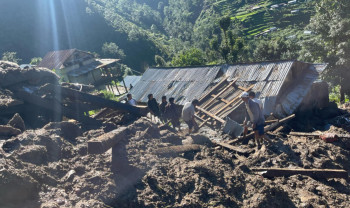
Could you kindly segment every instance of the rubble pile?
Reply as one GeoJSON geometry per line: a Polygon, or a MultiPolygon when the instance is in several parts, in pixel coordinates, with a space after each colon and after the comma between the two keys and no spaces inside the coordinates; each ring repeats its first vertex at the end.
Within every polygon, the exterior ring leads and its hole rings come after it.
{"type": "MultiPolygon", "coordinates": [[[[44,207],[48,208],[61,207],[273,207],[350,207],[350,190],[348,178],[314,177],[301,174],[278,177],[265,177],[264,172],[254,171],[254,168],[317,169],[340,169],[350,173],[350,139],[343,136],[350,132],[342,127],[350,126],[349,114],[343,112],[327,119],[320,126],[328,125],[326,132],[340,135],[338,140],[328,143],[316,136],[326,131],[307,132],[312,136],[296,136],[291,133],[296,129],[293,121],[283,124],[285,129],[268,133],[272,144],[265,144],[259,149],[255,147],[252,139],[246,144],[239,142],[232,144],[237,148],[248,151],[236,151],[216,145],[218,141],[232,140],[227,136],[203,126],[198,133],[189,135],[184,132],[177,132],[167,126],[160,127],[143,117],[136,120],[117,110],[105,109],[95,115],[93,128],[88,128],[86,123],[75,120],[56,121],[52,119],[42,118],[46,123],[34,129],[27,114],[13,112],[0,115],[0,132],[14,131],[10,134],[5,132],[0,138],[0,207],[44,207]],[[89,142],[124,128],[124,134],[112,148],[100,154],[89,154],[89,142]],[[113,164],[116,169],[112,171],[113,164]]],[[[1,87],[0,99],[8,99],[7,103],[15,101],[22,106],[29,105],[17,95],[18,90],[30,86],[44,89],[45,83],[29,81],[1,87]]],[[[0,67],[18,67],[9,63],[0,62],[0,67]]],[[[39,96],[50,97],[55,95],[50,93],[39,96]]],[[[36,114],[36,119],[40,119],[40,114],[36,114]]]]}

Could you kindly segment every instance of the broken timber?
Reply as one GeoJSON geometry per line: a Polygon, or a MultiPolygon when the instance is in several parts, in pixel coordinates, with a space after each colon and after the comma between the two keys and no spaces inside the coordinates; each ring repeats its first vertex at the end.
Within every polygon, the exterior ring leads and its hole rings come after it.
{"type": "Polygon", "coordinates": [[[250,149],[243,149],[239,147],[233,146],[229,144],[221,142],[219,142],[211,141],[215,144],[222,147],[236,152],[240,154],[248,155],[252,153],[254,151],[250,149]]]}
{"type": "MultiPolygon", "coordinates": [[[[293,114],[280,120],[270,125],[264,127],[264,132],[272,131],[273,130],[278,127],[284,123],[289,121],[294,118],[295,118],[295,114],[293,114]]],[[[228,144],[232,144],[237,142],[238,141],[243,141],[241,142],[246,143],[250,140],[249,139],[253,137],[255,133],[253,132],[249,133],[251,134],[246,135],[246,137],[242,139],[238,139],[228,142],[228,144]]]]}
{"type": "MultiPolygon", "coordinates": [[[[299,132],[290,132],[289,135],[296,136],[307,136],[305,137],[312,136],[318,137],[324,134],[322,133],[315,133],[299,132]]],[[[350,134],[334,134],[336,135],[340,138],[350,138],[350,134]]]]}
{"type": "Polygon", "coordinates": [[[53,92],[60,90],[63,97],[68,97],[73,100],[79,100],[84,102],[88,102],[98,107],[103,108],[107,107],[108,108],[129,112],[136,115],[140,115],[141,113],[139,108],[126,104],[110,100],[97,96],[82,92],[64,87],[59,86],[51,84],[48,84],[43,87],[44,90],[47,90],[53,92]]]}
{"type": "Polygon", "coordinates": [[[88,141],[88,153],[91,154],[101,154],[105,152],[116,145],[125,138],[126,138],[129,133],[129,130],[125,127],[119,127],[119,128],[108,133],[104,134],[100,136],[95,139],[88,141]]]}
{"type": "MultiPolygon", "coordinates": [[[[270,131],[273,130],[281,125],[286,122],[294,118],[295,118],[295,114],[293,114],[289,116],[269,125],[264,127],[264,132],[270,131]]],[[[254,132],[253,132],[249,134],[245,137],[247,138],[252,137],[254,134],[254,132]]]]}
{"type": "Polygon", "coordinates": [[[257,172],[263,172],[262,176],[269,177],[281,177],[285,176],[287,177],[293,175],[302,174],[300,175],[305,175],[316,178],[343,178],[347,179],[348,178],[348,174],[345,170],[331,169],[300,169],[280,168],[251,168],[252,171],[257,172]]]}
{"type": "Polygon", "coordinates": [[[157,155],[167,155],[171,156],[172,155],[176,155],[181,153],[192,152],[196,152],[201,150],[200,147],[200,145],[194,144],[187,144],[189,145],[184,145],[172,146],[155,149],[153,153],[157,155]]]}

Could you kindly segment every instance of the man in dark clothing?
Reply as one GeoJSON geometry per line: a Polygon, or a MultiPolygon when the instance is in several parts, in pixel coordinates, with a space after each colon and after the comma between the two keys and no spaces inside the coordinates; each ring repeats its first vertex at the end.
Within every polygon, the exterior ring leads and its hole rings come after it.
{"type": "Polygon", "coordinates": [[[165,108],[168,103],[166,100],[166,96],[162,96],[162,102],[159,106],[161,117],[162,122],[164,123],[168,122],[167,121],[165,114],[165,108]]]}
{"type": "Polygon", "coordinates": [[[174,129],[177,127],[179,128],[179,132],[180,130],[180,122],[179,120],[181,115],[180,114],[178,106],[174,102],[174,98],[170,98],[168,103],[165,108],[165,114],[167,119],[169,119],[174,129]]]}
{"type": "Polygon", "coordinates": [[[148,99],[148,107],[153,114],[159,118],[160,116],[159,106],[156,100],[155,99],[154,97],[153,99],[153,94],[149,94],[148,97],[149,101],[148,99]]]}
{"type": "Polygon", "coordinates": [[[249,116],[252,127],[255,134],[255,140],[256,144],[260,149],[260,142],[261,144],[263,137],[269,144],[269,142],[265,137],[264,130],[265,120],[262,112],[260,108],[258,103],[255,102],[249,98],[249,93],[245,92],[241,95],[241,99],[244,101],[246,108],[246,117],[244,123],[246,129],[247,127],[247,121],[248,116],[249,116]]]}

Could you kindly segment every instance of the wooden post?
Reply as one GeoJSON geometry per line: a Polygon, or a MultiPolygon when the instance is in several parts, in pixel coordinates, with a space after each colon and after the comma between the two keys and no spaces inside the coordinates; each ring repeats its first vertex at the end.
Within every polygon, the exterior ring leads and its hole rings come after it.
{"type": "Polygon", "coordinates": [[[125,88],[127,94],[128,92],[128,90],[125,83],[124,78],[122,79],[123,83],[123,84],[125,88]]]}
{"type": "Polygon", "coordinates": [[[197,106],[196,108],[202,112],[213,118],[221,123],[223,123],[226,121],[217,116],[213,114],[208,111],[207,112],[204,108],[203,110],[202,108],[197,106]]]}
{"type": "Polygon", "coordinates": [[[105,152],[119,143],[122,139],[126,138],[129,133],[130,133],[128,128],[127,130],[127,127],[119,127],[119,128],[108,133],[102,135],[95,139],[88,141],[88,153],[91,154],[101,154],[105,152]]]}
{"type": "Polygon", "coordinates": [[[283,168],[251,168],[252,171],[257,172],[263,172],[262,176],[269,177],[281,177],[286,176],[286,177],[299,174],[317,178],[343,178],[348,179],[348,174],[345,170],[333,169],[303,169],[283,168]]]}

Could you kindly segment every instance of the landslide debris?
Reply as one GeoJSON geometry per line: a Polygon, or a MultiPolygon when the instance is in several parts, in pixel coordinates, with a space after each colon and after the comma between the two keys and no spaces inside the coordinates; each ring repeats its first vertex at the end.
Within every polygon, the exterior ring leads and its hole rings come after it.
{"type": "MultiPolygon", "coordinates": [[[[106,109],[94,116],[103,122],[94,128],[86,128],[81,123],[71,120],[59,122],[48,122],[37,128],[27,125],[30,119],[14,112],[7,116],[1,114],[0,125],[16,129],[20,132],[14,135],[1,137],[0,144],[0,207],[44,207],[48,208],[61,207],[230,207],[349,207],[350,186],[347,179],[319,179],[301,175],[287,177],[265,178],[258,173],[250,171],[252,167],[307,168],[325,168],[350,170],[350,140],[342,138],[332,143],[326,143],[319,138],[289,136],[288,132],[294,129],[293,124],[287,124],[284,131],[270,135],[272,145],[263,145],[261,149],[255,149],[251,140],[247,145],[237,144],[240,148],[253,150],[251,154],[243,155],[224,149],[216,149],[209,139],[226,139],[227,137],[204,127],[199,133],[189,136],[182,132],[176,132],[164,126],[160,128],[145,117],[135,120],[114,110],[106,109]],[[126,126],[129,133],[118,145],[117,159],[122,162],[115,172],[111,172],[112,162],[112,150],[96,155],[88,155],[87,142],[122,126],[126,126]],[[154,154],[158,149],[183,145],[199,145],[199,151],[179,151],[174,154],[154,154]]],[[[317,123],[320,127],[328,126],[326,131],[340,134],[347,134],[350,123],[349,114],[337,113],[317,123]]],[[[14,83],[13,87],[0,90],[0,101],[2,92],[11,99],[14,95],[8,89],[20,88],[21,83],[14,83]]],[[[0,68],[17,67],[14,63],[0,62],[0,68]]],[[[27,80],[26,83],[37,83],[41,80],[35,81],[27,80]]],[[[303,127],[298,125],[298,132],[303,127]]],[[[50,73],[46,74],[52,78],[50,73]]]]}

